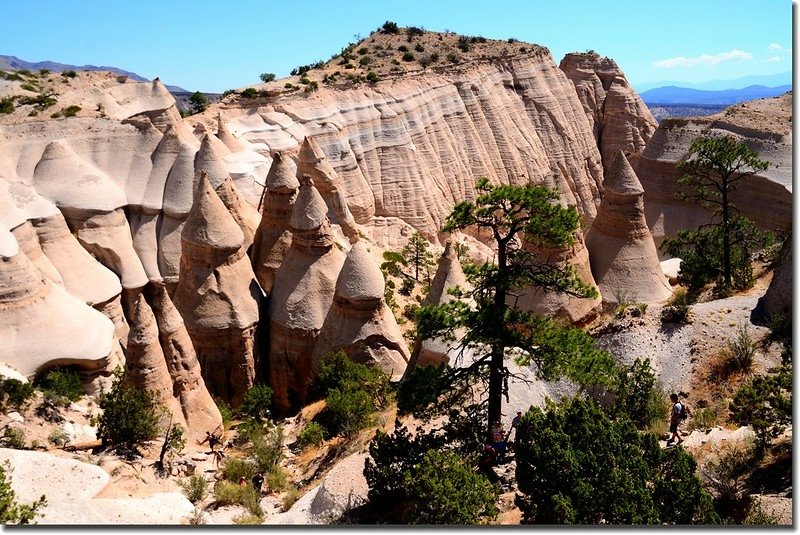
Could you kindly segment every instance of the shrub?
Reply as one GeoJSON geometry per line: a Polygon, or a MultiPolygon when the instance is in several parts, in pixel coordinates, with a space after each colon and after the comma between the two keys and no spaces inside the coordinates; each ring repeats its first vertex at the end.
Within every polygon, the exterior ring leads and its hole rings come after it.
{"type": "Polygon", "coordinates": [[[367,55],[360,57],[359,63],[361,66],[365,66],[371,63],[371,57],[367,55]]]}
{"type": "Polygon", "coordinates": [[[283,456],[283,443],[284,435],[282,426],[275,426],[267,433],[256,433],[251,438],[252,447],[249,450],[249,454],[259,471],[268,471],[279,464],[283,456]]]}
{"type": "Polygon", "coordinates": [[[76,71],[72,70],[66,70],[61,73],[63,77],[68,78],[75,78],[77,75],[76,71]]]}
{"type": "Polygon", "coordinates": [[[771,525],[775,525],[779,524],[779,519],[776,515],[769,513],[764,510],[760,499],[754,499],[752,502],[748,510],[747,515],[742,524],[749,525],[760,526],[771,525]]]}
{"type": "Polygon", "coordinates": [[[694,301],[687,290],[683,288],[677,288],[662,311],[661,318],[663,322],[683,324],[689,322],[690,312],[690,306],[694,301]]]}
{"type": "Polygon", "coordinates": [[[31,523],[37,515],[37,509],[46,505],[47,501],[44,495],[29,505],[22,505],[17,502],[15,492],[12,488],[10,474],[11,469],[10,465],[7,461],[0,465],[0,523],[4,525],[11,524],[15,524],[26,525],[31,523]]]}
{"type": "Polygon", "coordinates": [[[612,417],[619,418],[629,418],[639,430],[646,430],[655,422],[663,419],[669,408],[666,397],[657,382],[649,361],[637,358],[631,365],[623,365],[619,367],[611,390],[614,400],[611,412],[612,417]]]}
{"type": "Polygon", "coordinates": [[[280,465],[275,465],[266,473],[265,480],[271,492],[279,492],[283,490],[287,487],[288,480],[285,472],[280,465]]]}
{"type": "Polygon", "coordinates": [[[6,97],[4,98],[0,98],[0,113],[5,114],[9,114],[13,112],[15,108],[14,103],[14,99],[10,97],[6,97]]]}
{"type": "Polygon", "coordinates": [[[258,93],[256,89],[252,87],[249,87],[245,89],[240,93],[240,96],[246,99],[252,99],[257,97],[258,93]]]}
{"type": "Polygon", "coordinates": [[[69,438],[67,434],[63,429],[57,428],[50,433],[47,441],[57,446],[62,446],[66,444],[69,438]]]}
{"type": "Polygon", "coordinates": [[[457,54],[453,52],[451,52],[447,54],[447,60],[451,63],[455,64],[459,63],[460,60],[457,54]]]}
{"type": "Polygon", "coordinates": [[[235,525],[262,525],[264,520],[263,516],[258,515],[250,513],[248,514],[242,514],[235,516],[232,520],[235,525]]]}
{"type": "Polygon", "coordinates": [[[72,402],[77,401],[83,396],[84,392],[79,373],[75,370],[67,368],[54,367],[47,371],[34,382],[34,385],[42,391],[47,396],[58,402],[60,397],[67,401],[65,403],[59,403],[65,406],[72,402]]]}
{"type": "Polygon", "coordinates": [[[415,47],[415,51],[420,52],[424,52],[425,48],[424,47],[421,43],[418,43],[415,47]]]}
{"type": "Polygon", "coordinates": [[[382,26],[381,28],[384,33],[393,34],[397,34],[399,33],[399,29],[398,25],[394,22],[388,21],[386,21],[382,26]]]}
{"type": "Polygon", "coordinates": [[[228,89],[222,92],[221,98],[223,98],[223,99],[228,96],[234,94],[236,94],[236,91],[232,89],[228,89]]]}
{"type": "Polygon", "coordinates": [[[369,51],[370,50],[366,47],[361,47],[358,51],[359,55],[366,55],[369,51]]]}
{"type": "Polygon", "coordinates": [[[39,74],[43,76],[48,74],[52,71],[46,68],[42,68],[39,70],[39,74]]]}
{"type": "Polygon", "coordinates": [[[301,495],[301,490],[295,487],[293,487],[283,496],[281,504],[284,511],[288,511],[295,502],[299,499],[301,495]]]}
{"type": "Polygon", "coordinates": [[[28,82],[27,82],[20,85],[20,88],[29,91],[34,92],[38,92],[38,88],[34,85],[28,82]]]}
{"type": "Polygon", "coordinates": [[[259,76],[261,80],[263,83],[267,83],[275,80],[277,76],[273,73],[261,73],[259,76]]]}
{"type": "Polygon", "coordinates": [[[336,388],[345,390],[362,389],[369,393],[377,408],[382,408],[386,406],[390,394],[389,377],[379,369],[352,362],[342,350],[326,354],[321,360],[318,369],[318,386],[325,393],[336,388]]]}
{"type": "Polygon", "coordinates": [[[417,36],[421,36],[424,35],[424,30],[421,28],[413,26],[406,28],[406,33],[409,40],[410,41],[413,37],[417,36]]]}
{"type": "Polygon", "coordinates": [[[706,430],[716,425],[717,420],[717,416],[714,410],[710,406],[696,409],[692,412],[692,416],[690,424],[690,429],[706,430]]]}
{"type": "Polygon", "coordinates": [[[411,52],[405,52],[402,57],[402,61],[410,62],[415,60],[415,55],[411,52]]]}
{"type": "Polygon", "coordinates": [[[114,374],[116,379],[109,392],[101,392],[99,399],[99,406],[103,412],[99,419],[98,432],[104,443],[110,442],[116,447],[121,447],[125,453],[137,454],[137,445],[143,441],[155,438],[159,432],[159,424],[163,410],[155,394],[149,391],[134,387],[127,383],[126,374],[119,368],[114,374]]]}
{"type": "Polygon", "coordinates": [[[251,514],[263,517],[263,511],[260,506],[260,493],[250,484],[243,486],[227,481],[221,481],[215,486],[214,493],[215,500],[218,505],[243,505],[251,514]]]}
{"type": "Polygon", "coordinates": [[[191,94],[188,101],[192,111],[192,113],[201,113],[207,109],[208,103],[207,97],[200,91],[196,91],[191,94]]]}
{"type": "Polygon", "coordinates": [[[240,414],[250,416],[258,420],[262,420],[269,417],[272,400],[273,392],[271,388],[265,384],[253,385],[245,394],[243,402],[239,410],[240,414]]]}
{"type": "Polygon", "coordinates": [[[370,425],[371,421],[370,417],[376,411],[373,401],[367,392],[361,389],[347,390],[331,389],[325,399],[327,412],[330,419],[331,431],[336,434],[341,433],[347,436],[351,435],[370,425]]]}
{"type": "Polygon", "coordinates": [[[404,481],[411,499],[405,519],[409,524],[436,524],[459,525],[475,524],[495,517],[498,512],[496,505],[499,491],[482,474],[476,473],[452,452],[441,452],[430,450],[425,453],[420,464],[404,474],[404,481]]]}
{"type": "Polygon", "coordinates": [[[45,94],[39,94],[34,97],[23,97],[19,98],[19,103],[25,105],[32,104],[37,110],[41,111],[56,104],[57,100],[54,96],[45,94]]]}
{"type": "Polygon", "coordinates": [[[792,366],[782,366],[776,374],[757,376],[751,379],[736,392],[730,405],[731,419],[740,425],[748,425],[752,427],[756,436],[757,446],[762,449],[775,438],[779,436],[792,421],[792,366]]]}
{"type": "Polygon", "coordinates": [[[233,483],[238,483],[242,477],[249,483],[259,470],[255,463],[249,461],[244,459],[233,457],[228,457],[223,461],[222,472],[223,478],[227,481],[233,483]]]}
{"type": "Polygon", "coordinates": [[[17,409],[21,409],[30,399],[34,395],[33,386],[29,383],[24,383],[16,379],[10,378],[4,378],[0,380],[0,398],[3,406],[9,405],[17,409]]]}
{"type": "Polygon", "coordinates": [[[5,447],[13,449],[25,449],[25,434],[22,429],[9,427],[5,427],[4,434],[2,438],[2,443],[5,447]]]}
{"type": "Polygon", "coordinates": [[[610,420],[594,402],[577,398],[557,404],[550,403],[545,412],[533,406],[525,415],[518,429],[516,442],[517,480],[522,497],[517,501],[526,521],[541,524],[595,524],[602,520],[610,524],[669,524],[718,523],[709,495],[704,491],[696,473],[696,461],[681,448],[662,449],[653,435],[640,434],[628,419],[610,420]]]}
{"type": "Polygon", "coordinates": [[[398,51],[401,52],[406,53],[404,52],[409,52],[409,50],[408,46],[404,45],[401,45],[398,47],[398,51]]]}
{"type": "Polygon", "coordinates": [[[366,79],[369,83],[376,83],[380,81],[380,77],[373,71],[369,71],[367,74],[366,79]]]}
{"type": "Polygon", "coordinates": [[[451,384],[445,373],[447,368],[447,364],[435,364],[426,366],[417,366],[400,382],[397,393],[397,403],[398,413],[402,415],[411,414],[420,418],[430,417],[441,394],[451,384]]]}
{"type": "Polygon", "coordinates": [[[463,36],[461,36],[458,40],[457,46],[460,50],[464,52],[469,52],[470,48],[469,42],[467,38],[463,36]]]}
{"type": "Polygon", "coordinates": [[[319,423],[311,421],[307,424],[300,433],[298,440],[299,445],[304,448],[311,445],[319,446],[325,441],[325,430],[319,423]]]}
{"type": "Polygon", "coordinates": [[[221,415],[223,427],[227,429],[229,427],[233,417],[233,412],[229,404],[225,401],[219,398],[215,398],[213,399],[221,415]]]}
{"type": "Polygon", "coordinates": [[[208,483],[202,475],[194,474],[180,484],[183,492],[189,501],[193,504],[200,502],[208,495],[208,483]]]}
{"type": "Polygon", "coordinates": [[[751,337],[747,325],[740,325],[738,329],[738,334],[735,339],[728,341],[726,350],[724,350],[725,362],[726,367],[729,372],[748,372],[752,366],[756,351],[756,344],[751,337]]]}
{"type": "Polygon", "coordinates": [[[750,498],[749,494],[746,490],[747,478],[754,467],[754,452],[752,448],[736,446],[722,453],[717,459],[708,461],[703,467],[701,471],[708,487],[713,491],[715,508],[718,513],[724,518],[739,522],[743,520],[742,516],[746,513],[750,498]]]}

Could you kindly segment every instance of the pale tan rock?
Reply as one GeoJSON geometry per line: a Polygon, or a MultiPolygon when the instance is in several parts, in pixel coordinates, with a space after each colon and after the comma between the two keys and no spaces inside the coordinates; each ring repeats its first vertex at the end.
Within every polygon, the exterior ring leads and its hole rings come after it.
{"type": "Polygon", "coordinates": [[[313,353],[317,338],[332,305],[336,284],[345,256],[334,243],[326,213],[327,209],[324,201],[309,177],[305,175],[299,189],[290,220],[292,235],[292,245],[276,274],[268,310],[270,321],[269,381],[273,391],[273,403],[278,411],[285,411],[293,404],[304,401],[308,391],[308,383],[313,374],[313,353]]]}
{"type": "Polygon", "coordinates": [[[290,219],[300,183],[295,176],[295,166],[291,159],[278,152],[273,157],[273,162],[266,179],[266,187],[263,201],[261,219],[254,238],[252,254],[252,262],[256,276],[264,292],[269,295],[272,290],[275,275],[291,244],[290,219]]]}
{"type": "Polygon", "coordinates": [[[780,252],[779,258],[767,291],[759,300],[751,316],[753,320],[763,323],[773,320],[790,318],[792,311],[792,285],[793,279],[792,238],[791,233],[785,240],[780,252]]]}
{"type": "Polygon", "coordinates": [[[36,231],[30,221],[26,221],[15,228],[14,227],[11,231],[18,243],[20,248],[43,275],[58,286],[64,287],[64,281],[61,275],[53,264],[44,253],[41,247],[36,231]]]}
{"type": "Polygon", "coordinates": [[[167,368],[165,356],[159,341],[159,332],[154,315],[141,290],[127,291],[126,297],[129,303],[128,308],[128,315],[131,327],[128,339],[126,359],[126,368],[130,384],[137,388],[155,393],[171,415],[171,422],[187,428],[181,404],[174,394],[172,378],[167,368]]]}
{"type": "MultiPolygon", "coordinates": [[[[576,297],[564,292],[558,292],[532,286],[515,290],[515,295],[508,297],[508,304],[514,304],[522,310],[533,312],[539,315],[548,316],[559,318],[571,323],[583,322],[591,318],[597,311],[601,304],[601,296],[590,298],[576,297]]],[[[532,253],[535,261],[555,266],[562,268],[567,265],[571,265],[578,277],[590,286],[596,287],[589,256],[583,237],[579,233],[573,245],[562,248],[554,249],[536,247],[529,243],[525,243],[524,247],[532,253]]]]}
{"type": "Polygon", "coordinates": [[[81,245],[101,263],[115,273],[120,279],[120,283],[124,289],[142,288],[148,281],[148,277],[134,248],[131,229],[122,209],[117,209],[112,211],[99,213],[68,210],[64,210],[69,216],[69,224],[81,245]]]}
{"type": "Polygon", "coordinates": [[[244,239],[243,244],[244,249],[248,251],[253,243],[255,233],[260,223],[261,215],[254,207],[241,196],[229,175],[216,187],[216,191],[224,204],[242,230],[244,239]]]}
{"type": "Polygon", "coordinates": [[[607,172],[619,149],[625,152],[634,166],[658,126],[657,122],[648,108],[626,80],[625,76],[614,61],[593,52],[569,53],[562,60],[559,67],[573,83],[578,96],[589,119],[593,124],[593,130],[603,161],[604,168],[607,172]]]}
{"type": "Polygon", "coordinates": [[[409,357],[409,351],[395,318],[384,299],[385,282],[382,274],[369,252],[364,241],[358,240],[348,253],[338,277],[332,306],[320,330],[314,350],[314,366],[329,351],[343,350],[352,361],[380,368],[394,380],[399,380],[405,371],[409,357]]]}
{"type": "Polygon", "coordinates": [[[262,294],[242,245],[244,238],[241,230],[203,174],[200,181],[194,203],[181,234],[182,240],[181,270],[174,298],[176,308],[180,311],[194,344],[206,384],[211,393],[237,406],[242,402],[244,394],[254,383],[256,371],[256,350],[253,339],[262,294]]]}
{"type": "Polygon", "coordinates": [[[688,157],[690,142],[699,137],[730,135],[744,142],[770,164],[767,170],[744,180],[729,198],[740,212],[762,228],[788,232],[792,223],[792,93],[781,96],[736,104],[716,115],[701,117],[669,118],[662,120],[642,155],[635,169],[645,191],[645,210],[648,224],[657,246],[667,237],[674,237],[679,229],[693,230],[710,221],[710,213],[692,202],[676,198],[677,180],[682,176],[675,166],[688,157]]]}
{"type": "Polygon", "coordinates": [[[163,349],[167,367],[172,380],[173,388],[183,410],[183,415],[188,427],[188,435],[196,439],[205,438],[205,431],[213,431],[222,425],[222,419],[218,408],[205,385],[199,363],[191,340],[182,318],[172,302],[163,284],[154,284],[153,306],[158,326],[160,342],[163,349]]]}
{"type": "Polygon", "coordinates": [[[119,280],[114,273],[99,263],[82,247],[71,233],[62,215],[59,213],[52,216],[32,221],[43,252],[62,276],[66,290],[83,302],[92,305],[107,302],[119,296],[122,288],[119,280]]]}
{"type": "MultiPolygon", "coordinates": [[[[456,289],[465,292],[471,291],[472,286],[467,280],[456,254],[453,240],[449,238],[445,244],[445,248],[438,262],[438,266],[430,285],[430,289],[422,305],[441,305],[458,298],[450,292],[456,289]]],[[[456,346],[457,342],[450,342],[439,337],[423,340],[417,344],[410,359],[407,373],[415,367],[448,362],[450,349],[456,346]]],[[[463,336],[463,332],[456,333],[456,338],[463,336]]]]}
{"type": "Polygon", "coordinates": [[[300,147],[297,162],[297,177],[307,174],[311,177],[326,203],[335,218],[332,222],[339,225],[352,244],[358,239],[358,234],[353,217],[348,208],[346,198],[342,190],[342,185],[336,172],[328,161],[323,151],[312,137],[306,137],[300,147]]]}
{"type": "Polygon", "coordinates": [[[356,224],[365,225],[376,216],[401,218],[429,239],[438,240],[438,231],[456,202],[475,196],[475,179],[485,175],[494,183],[530,183],[554,186],[562,194],[566,204],[576,205],[587,223],[593,219],[600,198],[602,163],[591,126],[573,85],[547,54],[460,66],[459,71],[405,77],[375,86],[332,90],[322,87],[311,96],[282,95],[254,110],[232,107],[225,110],[226,125],[242,139],[271,152],[296,149],[304,137],[313,137],[341,181],[341,190],[356,224]]]}
{"type": "Polygon", "coordinates": [[[590,257],[592,272],[605,302],[616,303],[622,301],[632,302],[657,303],[667,300],[672,295],[672,289],[661,268],[657,251],[644,214],[644,190],[624,153],[620,150],[607,173],[604,185],[604,196],[596,217],[586,236],[586,243],[590,257]]]}
{"type": "Polygon", "coordinates": [[[43,276],[19,248],[13,236],[8,230],[0,229],[0,341],[0,361],[8,365],[29,378],[55,365],[74,365],[90,372],[101,372],[117,361],[118,353],[113,323],[102,314],[83,303],[43,276]]]}

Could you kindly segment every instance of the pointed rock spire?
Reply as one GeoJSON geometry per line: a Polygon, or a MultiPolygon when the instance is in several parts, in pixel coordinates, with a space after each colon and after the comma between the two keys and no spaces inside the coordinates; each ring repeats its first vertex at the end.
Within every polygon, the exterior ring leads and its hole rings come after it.
{"type": "Polygon", "coordinates": [[[223,181],[230,176],[227,165],[222,157],[223,151],[228,151],[222,142],[210,134],[207,133],[203,135],[199,150],[196,154],[194,163],[195,173],[198,177],[201,173],[205,172],[213,188],[218,188],[223,181]]]}
{"type": "Polygon", "coordinates": [[[314,183],[309,174],[303,174],[300,180],[300,186],[298,195],[292,213],[290,223],[293,230],[302,231],[311,231],[319,229],[327,224],[327,207],[321,195],[314,185],[314,183]]]}
{"type": "Polygon", "coordinates": [[[227,146],[231,153],[241,152],[247,150],[247,148],[243,142],[237,138],[231,133],[222,117],[222,114],[219,114],[217,120],[217,137],[227,146]]]}
{"type": "Polygon", "coordinates": [[[159,332],[159,336],[167,367],[172,380],[173,390],[181,405],[190,436],[197,439],[205,438],[205,431],[212,431],[222,424],[222,419],[218,409],[205,385],[196,353],[182,318],[172,302],[163,284],[154,284],[154,310],[159,332]]]}
{"type": "Polygon", "coordinates": [[[227,176],[215,189],[220,198],[235,220],[243,232],[244,237],[243,248],[248,249],[253,242],[254,236],[261,219],[261,214],[248,202],[242,197],[235,185],[231,177],[227,176]]]}
{"type": "Polygon", "coordinates": [[[623,295],[637,302],[652,303],[663,302],[671,296],[672,289],[662,270],[655,244],[646,222],[643,198],[644,190],[622,151],[618,151],[604,184],[605,192],[596,217],[586,235],[586,244],[589,254],[592,274],[600,290],[604,301],[614,303],[623,295]]]}
{"type": "Polygon", "coordinates": [[[301,185],[296,176],[297,167],[293,162],[291,158],[286,157],[279,151],[273,155],[273,161],[266,178],[266,187],[268,191],[284,193],[297,190],[301,185]]]}
{"type": "Polygon", "coordinates": [[[159,395],[160,400],[167,408],[172,416],[173,422],[186,428],[186,423],[180,403],[173,395],[173,383],[167,367],[165,357],[159,341],[159,333],[154,315],[142,292],[138,291],[131,295],[128,310],[128,316],[131,326],[127,344],[126,367],[132,385],[143,390],[154,391],[159,395]]]}
{"type": "Polygon", "coordinates": [[[437,305],[446,303],[456,298],[447,292],[452,288],[458,287],[466,291],[472,287],[468,282],[455,252],[453,241],[452,239],[448,239],[445,244],[445,248],[439,260],[436,272],[431,282],[430,289],[422,305],[437,305]]]}
{"type": "Polygon", "coordinates": [[[218,195],[211,186],[206,173],[201,174],[194,203],[187,218],[181,234],[182,240],[201,247],[234,252],[241,248],[244,242],[244,236],[241,229],[218,195]]]}
{"type": "Polygon", "coordinates": [[[636,196],[644,194],[644,190],[637,176],[624,153],[619,150],[607,172],[603,184],[604,190],[623,196],[636,196]]]}
{"type": "Polygon", "coordinates": [[[324,354],[339,349],[345,351],[351,360],[378,367],[395,379],[400,379],[405,371],[409,356],[409,351],[394,317],[384,301],[385,282],[378,266],[368,251],[364,241],[359,240],[351,248],[338,275],[332,309],[328,312],[313,351],[315,365],[324,354]]]}

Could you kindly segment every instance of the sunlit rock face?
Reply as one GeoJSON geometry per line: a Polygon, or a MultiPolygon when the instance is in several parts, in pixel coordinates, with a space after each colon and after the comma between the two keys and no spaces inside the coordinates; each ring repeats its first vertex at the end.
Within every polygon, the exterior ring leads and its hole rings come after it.
{"type": "Polygon", "coordinates": [[[256,376],[257,350],[255,346],[255,331],[259,318],[259,306],[262,294],[243,247],[244,237],[242,231],[203,173],[194,203],[182,231],[182,252],[180,273],[174,299],[175,305],[185,322],[196,351],[206,385],[212,394],[230,402],[234,406],[241,404],[245,393],[254,383],[256,376]]]}
{"type": "Polygon", "coordinates": [[[299,189],[290,220],[292,243],[275,276],[272,294],[269,301],[270,337],[269,368],[269,381],[274,393],[273,402],[278,410],[282,411],[305,400],[308,393],[309,381],[313,375],[313,353],[317,339],[332,305],[338,276],[345,259],[345,254],[334,241],[327,215],[327,206],[309,176],[305,174],[299,189]]]}
{"type": "Polygon", "coordinates": [[[586,236],[586,244],[589,254],[593,275],[602,295],[604,301],[613,303],[626,302],[658,303],[667,300],[673,292],[667,278],[662,271],[655,245],[646,222],[643,197],[644,190],[624,153],[620,150],[607,172],[604,184],[604,196],[596,217],[586,236]]]}
{"type": "Polygon", "coordinates": [[[781,96],[736,104],[713,116],[666,119],[661,122],[638,162],[635,169],[645,191],[645,209],[648,225],[658,246],[665,237],[672,237],[681,229],[695,229],[710,221],[710,213],[692,202],[676,198],[677,182],[681,175],[676,166],[688,157],[691,142],[698,137],[731,136],[745,143],[770,164],[767,170],[744,180],[729,198],[743,214],[763,228],[787,232],[792,226],[792,97],[790,93],[781,96]]]}
{"type": "Polygon", "coordinates": [[[364,241],[359,240],[352,247],[347,256],[337,279],[332,307],[325,319],[314,349],[315,366],[321,357],[330,351],[343,350],[352,361],[380,368],[394,380],[399,380],[405,371],[409,357],[409,352],[394,316],[384,300],[385,283],[382,273],[368,251],[364,241]]]}
{"type": "Polygon", "coordinates": [[[613,60],[603,57],[593,52],[567,54],[561,61],[559,66],[573,84],[583,107],[593,127],[593,132],[602,157],[604,170],[608,170],[619,150],[629,155],[630,163],[635,164],[657,127],[657,122],[643,101],[628,83],[624,74],[613,60]]]}

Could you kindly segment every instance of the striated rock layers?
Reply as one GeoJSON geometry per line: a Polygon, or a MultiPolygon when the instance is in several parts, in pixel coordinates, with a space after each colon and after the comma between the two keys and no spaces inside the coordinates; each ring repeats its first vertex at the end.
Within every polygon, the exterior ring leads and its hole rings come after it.
{"type": "Polygon", "coordinates": [[[0,227],[0,341],[0,361],[29,378],[55,365],[77,366],[91,375],[111,371],[121,362],[120,348],[116,341],[113,324],[107,317],[83,303],[42,275],[19,247],[11,233],[0,227]]]}
{"type": "Polygon", "coordinates": [[[744,142],[771,165],[766,171],[746,179],[730,197],[741,213],[762,227],[786,232],[790,229],[792,220],[792,94],[737,104],[716,115],[701,117],[666,119],[662,121],[647,146],[635,169],[645,191],[645,207],[648,225],[658,246],[665,237],[674,236],[679,229],[695,229],[711,220],[709,213],[694,203],[678,199],[675,194],[679,173],[675,166],[688,157],[690,144],[696,137],[730,135],[744,142]]]}
{"type": "Polygon", "coordinates": [[[494,183],[532,183],[557,187],[567,204],[575,204],[588,223],[594,218],[602,184],[602,164],[591,124],[572,84],[547,52],[461,65],[456,69],[406,76],[371,86],[333,91],[324,88],[302,98],[278,95],[256,109],[230,106],[224,111],[228,128],[263,152],[294,150],[304,137],[312,137],[341,181],[339,187],[356,224],[365,225],[375,217],[394,218],[406,222],[430,239],[438,242],[438,230],[456,202],[475,196],[475,179],[485,175],[494,183]]]}
{"type": "Polygon", "coordinates": [[[348,253],[336,283],[333,304],[320,331],[314,350],[314,366],[328,351],[343,350],[352,361],[378,367],[388,374],[394,380],[399,380],[405,371],[409,356],[409,352],[395,318],[384,299],[385,282],[381,272],[368,251],[364,242],[359,239],[348,253]]]}
{"type": "Polygon", "coordinates": [[[594,135],[601,153],[604,169],[608,170],[619,150],[625,152],[634,166],[658,126],[656,120],[639,96],[628,83],[624,75],[615,62],[594,52],[567,54],[560,63],[559,67],[572,82],[585,111],[593,127],[594,135]]]}
{"type": "Polygon", "coordinates": [[[237,406],[241,403],[246,390],[253,385],[256,375],[257,353],[254,341],[255,331],[259,317],[259,305],[262,294],[243,248],[244,236],[239,226],[211,186],[204,173],[198,186],[198,191],[182,232],[182,252],[179,278],[175,294],[175,305],[183,317],[196,350],[206,385],[212,394],[237,406]]]}
{"type": "Polygon", "coordinates": [[[300,184],[295,176],[296,168],[291,159],[278,152],[273,157],[273,162],[266,179],[266,187],[263,199],[261,220],[255,234],[251,259],[256,276],[265,293],[269,295],[272,291],[275,274],[289,249],[292,241],[290,222],[295,201],[300,184]]]}
{"type": "Polygon", "coordinates": [[[280,412],[306,399],[309,379],[313,376],[313,355],[318,336],[332,305],[338,276],[346,256],[336,244],[331,233],[326,204],[308,175],[303,175],[290,220],[292,243],[275,276],[268,312],[270,321],[269,381],[273,391],[273,403],[280,412]]]}
{"type": "Polygon", "coordinates": [[[644,210],[644,190],[624,153],[619,151],[607,173],[604,185],[604,196],[596,217],[586,236],[586,244],[589,254],[592,271],[604,301],[615,303],[625,300],[648,303],[656,303],[666,301],[672,294],[671,286],[662,271],[655,245],[646,222],[644,210]]]}

